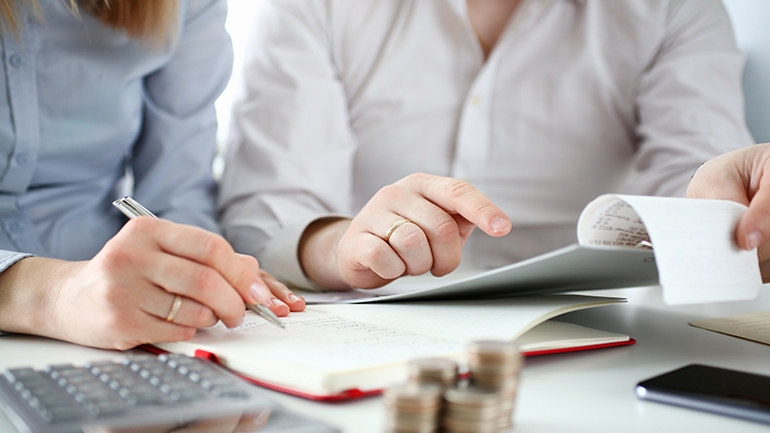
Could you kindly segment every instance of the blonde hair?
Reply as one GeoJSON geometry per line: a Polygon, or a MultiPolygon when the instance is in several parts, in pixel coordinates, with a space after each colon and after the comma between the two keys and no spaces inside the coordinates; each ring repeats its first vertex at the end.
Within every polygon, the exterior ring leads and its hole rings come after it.
{"type": "MultiPolygon", "coordinates": [[[[153,45],[162,44],[172,35],[172,31],[177,24],[178,0],[69,0],[71,9],[74,15],[78,16],[81,9],[86,11],[94,16],[106,25],[115,29],[125,31],[131,38],[140,39],[153,45]]],[[[0,25],[9,29],[12,34],[17,34],[20,29],[18,14],[24,9],[30,10],[39,16],[40,12],[38,0],[0,0],[0,25]]]]}

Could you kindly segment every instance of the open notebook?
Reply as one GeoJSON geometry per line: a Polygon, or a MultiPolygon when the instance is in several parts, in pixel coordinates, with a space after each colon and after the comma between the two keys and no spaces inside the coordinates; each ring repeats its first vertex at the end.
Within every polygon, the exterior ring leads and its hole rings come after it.
{"type": "Polygon", "coordinates": [[[463,363],[466,344],[471,340],[484,338],[514,340],[520,343],[522,351],[530,355],[630,344],[634,342],[629,336],[591,329],[549,319],[570,311],[624,302],[624,299],[571,295],[555,295],[501,300],[450,301],[400,304],[328,305],[309,306],[306,312],[292,314],[284,319],[286,330],[279,329],[249,312],[246,321],[235,330],[228,330],[221,323],[211,328],[200,330],[191,341],[157,344],[163,350],[214,359],[252,382],[277,390],[312,399],[329,401],[354,398],[377,393],[386,387],[406,380],[406,364],[410,359],[432,356],[448,357],[463,363]]]}

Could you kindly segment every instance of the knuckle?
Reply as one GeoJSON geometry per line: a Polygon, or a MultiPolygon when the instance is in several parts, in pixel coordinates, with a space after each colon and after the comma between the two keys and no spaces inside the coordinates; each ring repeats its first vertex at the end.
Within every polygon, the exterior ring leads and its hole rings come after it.
{"type": "Polygon", "coordinates": [[[401,227],[400,234],[398,229],[396,232],[398,238],[396,242],[404,248],[413,250],[422,247],[425,243],[425,237],[422,231],[417,227],[412,224],[408,224],[401,227]]]}
{"type": "Polygon", "coordinates": [[[218,235],[212,234],[208,234],[205,238],[202,246],[203,252],[206,257],[219,257],[229,253],[230,249],[229,245],[226,240],[222,237],[218,235]]]}
{"type": "Polygon", "coordinates": [[[259,269],[259,264],[258,260],[254,257],[250,255],[244,254],[238,254],[238,256],[243,264],[243,265],[249,269],[259,269]]]}
{"type": "Polygon", "coordinates": [[[446,194],[450,199],[461,200],[476,192],[476,189],[470,184],[464,181],[459,180],[455,179],[450,182],[449,183],[446,188],[446,194]]]}
{"type": "Polygon", "coordinates": [[[451,217],[441,218],[441,219],[437,224],[435,228],[435,235],[437,239],[440,243],[448,243],[453,241],[458,238],[460,233],[459,228],[455,220],[451,217]]]}
{"type": "Polygon", "coordinates": [[[384,245],[376,245],[372,247],[367,249],[363,252],[363,256],[365,260],[365,262],[371,264],[380,263],[387,259],[389,247],[387,247],[383,244],[384,245]]]}
{"type": "Polygon", "coordinates": [[[195,328],[186,328],[182,328],[179,337],[180,340],[183,341],[191,340],[195,335],[195,328]]]}
{"type": "Polygon", "coordinates": [[[218,273],[212,269],[208,267],[201,267],[194,279],[194,284],[196,288],[205,290],[215,288],[219,282],[218,273]]]}
{"type": "Polygon", "coordinates": [[[413,173],[405,177],[404,181],[411,183],[422,184],[429,181],[435,177],[426,173],[416,172],[418,173],[413,173]]]}
{"type": "Polygon", "coordinates": [[[455,260],[455,259],[450,258],[444,260],[440,262],[436,262],[431,270],[431,272],[434,276],[439,277],[447,275],[458,267],[460,263],[459,259],[455,260]]]}
{"type": "Polygon", "coordinates": [[[118,269],[123,268],[136,263],[136,257],[133,249],[127,248],[121,243],[119,239],[110,239],[98,254],[98,258],[102,265],[109,269],[118,269]]]}
{"type": "Polygon", "coordinates": [[[431,258],[429,258],[417,261],[416,263],[410,263],[406,272],[410,275],[421,275],[426,273],[431,270],[433,264],[431,258]]]}
{"type": "Polygon", "coordinates": [[[398,200],[401,195],[401,188],[396,184],[391,184],[384,186],[380,189],[376,195],[384,200],[389,201],[398,200]]]}
{"type": "Polygon", "coordinates": [[[196,332],[196,328],[192,327],[180,327],[178,335],[176,339],[176,340],[181,341],[186,341],[190,340],[195,336],[196,332]]]}
{"type": "Polygon", "coordinates": [[[196,303],[191,310],[189,314],[190,314],[192,322],[197,326],[202,326],[208,324],[214,316],[213,311],[207,307],[196,303]]]}

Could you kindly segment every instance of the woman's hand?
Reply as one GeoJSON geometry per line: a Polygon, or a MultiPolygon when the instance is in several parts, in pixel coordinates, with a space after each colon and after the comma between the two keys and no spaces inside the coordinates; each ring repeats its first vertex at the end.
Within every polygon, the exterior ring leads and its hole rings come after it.
{"type": "Polygon", "coordinates": [[[12,288],[13,296],[0,302],[0,313],[5,313],[14,303],[18,312],[32,317],[32,322],[19,320],[15,323],[3,319],[0,326],[3,330],[38,334],[95,347],[125,349],[146,343],[186,340],[193,336],[197,328],[210,326],[221,320],[227,327],[234,327],[243,321],[245,302],[268,305],[278,316],[304,309],[304,301],[262,270],[254,258],[235,253],[223,237],[198,228],[145,217],[131,219],[116,236],[90,261],[70,262],[39,258],[29,258],[19,261],[0,276],[0,283],[5,289],[12,288]]]}
{"type": "Polygon", "coordinates": [[[320,220],[311,225],[306,231],[300,244],[300,260],[307,275],[319,285],[332,289],[346,289],[351,287],[370,288],[378,287],[404,275],[419,275],[430,271],[433,275],[442,276],[456,269],[462,257],[462,247],[476,226],[491,236],[499,237],[507,234],[511,228],[511,223],[507,216],[486,197],[467,182],[451,178],[415,173],[381,189],[364,207],[353,220],[320,220]]]}
{"type": "Polygon", "coordinates": [[[747,205],[749,209],[740,220],[735,233],[735,240],[740,247],[747,250],[757,248],[761,272],[765,282],[770,281],[770,243],[768,239],[770,232],[770,143],[765,143],[735,150],[709,160],[698,169],[690,182],[687,193],[688,197],[731,200],[747,205]]]}

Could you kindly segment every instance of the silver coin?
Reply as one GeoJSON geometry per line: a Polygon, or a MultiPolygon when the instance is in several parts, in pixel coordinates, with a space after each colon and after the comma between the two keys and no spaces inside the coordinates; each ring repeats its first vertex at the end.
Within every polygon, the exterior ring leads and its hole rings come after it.
{"type": "Polygon", "coordinates": [[[442,425],[444,432],[467,433],[493,433],[498,430],[499,422],[498,420],[480,421],[465,421],[448,418],[444,418],[442,425]]]}
{"type": "Polygon", "coordinates": [[[447,405],[469,406],[473,406],[477,407],[482,406],[494,406],[499,405],[500,397],[497,393],[493,391],[472,386],[469,386],[464,388],[454,387],[447,389],[444,393],[444,400],[447,405]]]}
{"type": "Polygon", "coordinates": [[[441,402],[442,390],[440,386],[433,384],[423,384],[407,383],[409,384],[400,385],[388,388],[383,392],[383,401],[388,406],[400,408],[413,408],[417,409],[424,408],[430,408],[440,406],[441,402]]]}

